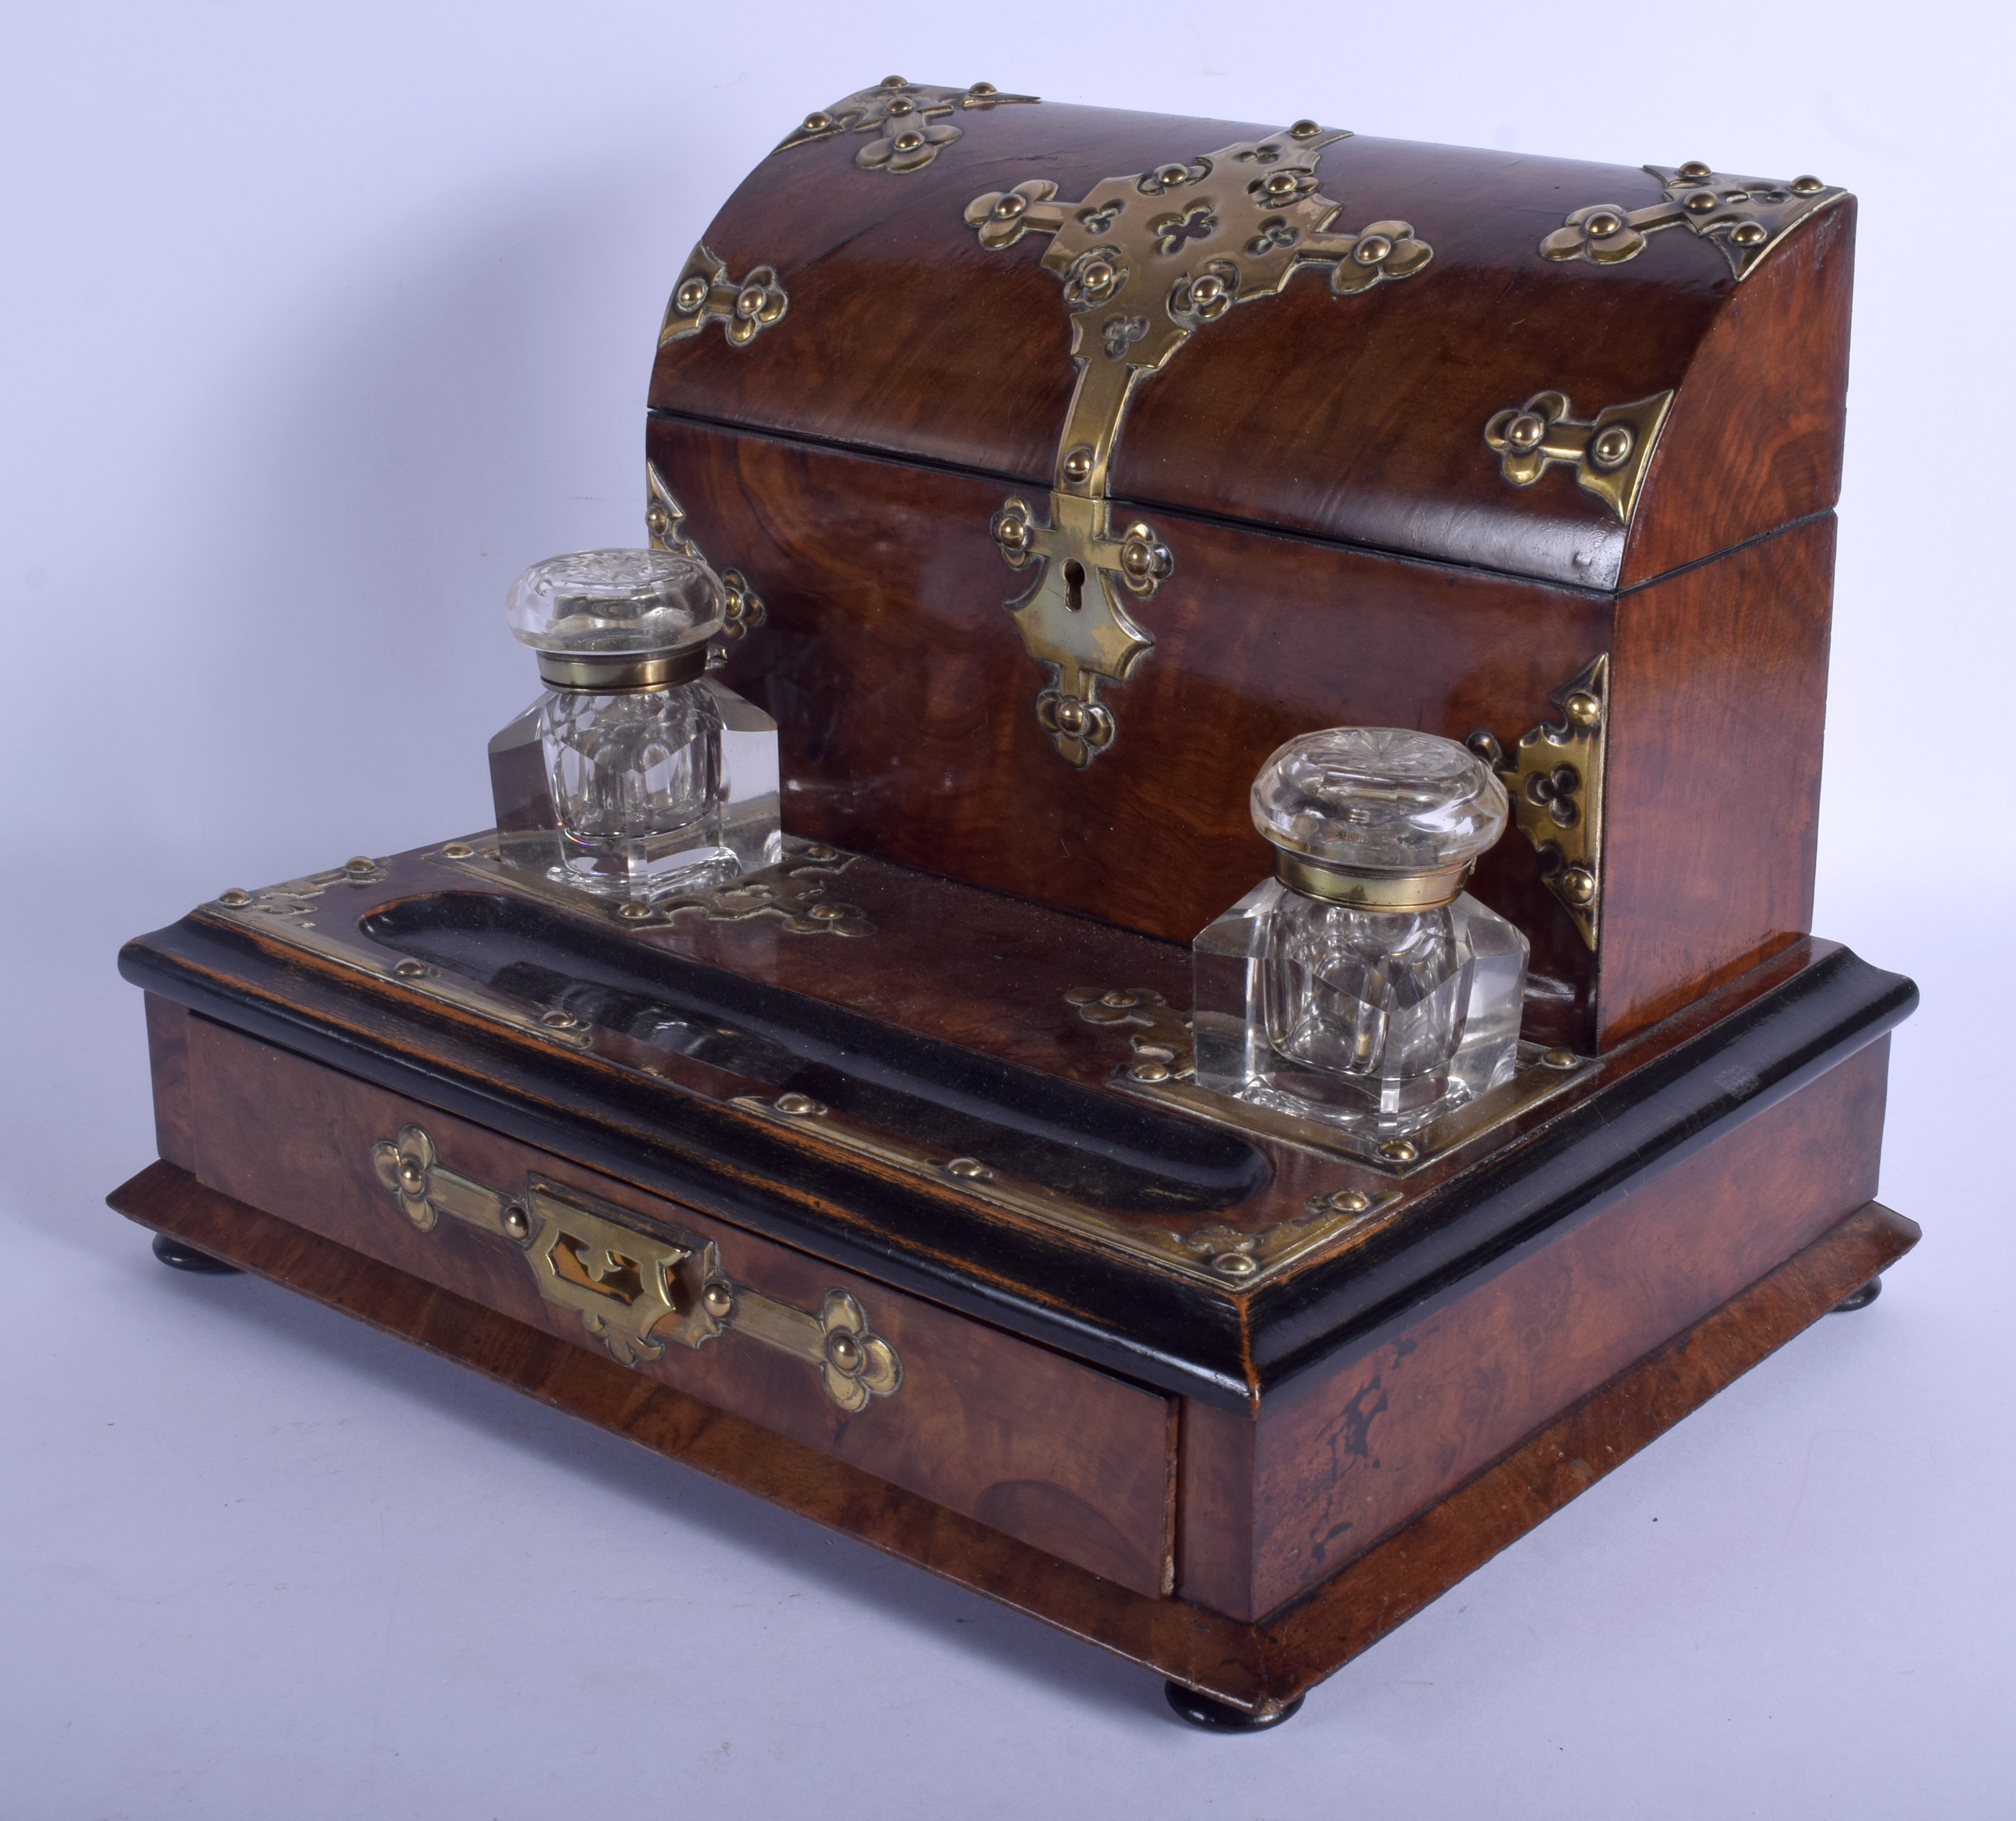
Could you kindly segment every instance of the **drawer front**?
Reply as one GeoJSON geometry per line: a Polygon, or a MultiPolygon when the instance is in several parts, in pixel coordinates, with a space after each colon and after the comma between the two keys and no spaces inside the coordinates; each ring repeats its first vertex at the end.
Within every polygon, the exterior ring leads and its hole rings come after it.
{"type": "Polygon", "coordinates": [[[632,1186],[193,1016],[188,1021],[186,1096],[197,1179],[210,1187],[560,1337],[609,1353],[635,1369],[1143,1594],[1166,1592],[1172,1577],[1174,1401],[632,1186]]]}

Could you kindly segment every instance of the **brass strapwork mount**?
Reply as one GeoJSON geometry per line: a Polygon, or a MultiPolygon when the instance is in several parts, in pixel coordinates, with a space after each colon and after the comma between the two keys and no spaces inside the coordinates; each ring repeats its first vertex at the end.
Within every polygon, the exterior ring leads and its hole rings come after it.
{"type": "Polygon", "coordinates": [[[1543,860],[1543,880],[1568,912],[1589,948],[1597,948],[1601,898],[1604,768],[1608,720],[1607,656],[1600,656],[1549,698],[1561,714],[1558,723],[1543,722],[1525,732],[1510,755],[1488,730],[1472,732],[1466,743],[1504,777],[1515,822],[1543,860]]]}
{"type": "Polygon", "coordinates": [[[1793,231],[1819,212],[1844,199],[1848,193],[1809,175],[1785,180],[1721,174],[1697,160],[1672,168],[1648,164],[1641,167],[1664,185],[1661,202],[1635,210],[1616,203],[1599,203],[1578,208],[1567,216],[1563,227],[1548,234],[1538,245],[1541,256],[1552,261],[1584,261],[1600,265],[1619,264],[1638,257],[1651,234],[1681,227],[1720,250],[1737,281],[1741,282],[1793,231]]]}
{"type": "Polygon", "coordinates": [[[1041,264],[1062,282],[1078,383],[1058,441],[1052,488],[1046,503],[1011,496],[992,516],[991,534],[1010,568],[1031,573],[1028,588],[1006,604],[1029,653],[1053,673],[1035,701],[1037,719],[1066,761],[1081,768],[1113,743],[1117,723],[1099,685],[1124,683],[1155,642],[1132,615],[1173,574],[1176,557],[1150,520],[1117,513],[1108,487],[1122,422],[1136,387],[1161,369],[1193,335],[1238,306],[1278,294],[1303,265],[1327,266],[1333,293],[1348,296],[1422,271],[1433,254],[1406,221],[1376,221],[1355,234],[1334,230],[1342,206],[1320,194],[1315,164],[1323,149],[1351,135],[1305,119],[1273,135],[1096,184],[1076,203],[1060,200],[1056,182],[1037,178],[974,198],[965,214],[983,249],[1004,251],[1031,233],[1050,236],[1041,264]]]}

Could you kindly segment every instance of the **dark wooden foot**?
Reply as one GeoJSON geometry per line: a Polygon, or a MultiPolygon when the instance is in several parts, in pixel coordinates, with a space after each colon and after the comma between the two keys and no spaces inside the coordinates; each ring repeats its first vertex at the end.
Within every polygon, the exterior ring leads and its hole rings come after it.
{"type": "Polygon", "coordinates": [[[1875,1301],[1881,1293],[1882,1280],[1880,1274],[1833,1306],[1831,1313],[1849,1312],[1865,1308],[1875,1301]]]}
{"type": "Polygon", "coordinates": [[[240,1274],[239,1268],[212,1257],[164,1233],[157,1233],[153,1242],[153,1253],[161,1263],[176,1269],[200,1274],[240,1274]]]}
{"type": "Polygon", "coordinates": [[[1172,1681],[1165,1682],[1165,1692],[1170,1708],[1185,1722],[1204,1729],[1225,1733],[1250,1733],[1274,1728],[1290,1719],[1302,1708],[1304,1697],[1300,1697],[1265,1712],[1257,1713],[1223,1702],[1172,1681]]]}

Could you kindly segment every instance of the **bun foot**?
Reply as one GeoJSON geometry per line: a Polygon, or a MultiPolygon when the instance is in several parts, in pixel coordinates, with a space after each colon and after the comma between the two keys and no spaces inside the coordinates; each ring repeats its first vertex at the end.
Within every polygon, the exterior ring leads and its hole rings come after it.
{"type": "Polygon", "coordinates": [[[156,1258],[164,1265],[178,1270],[203,1274],[240,1274],[239,1269],[205,1254],[164,1233],[159,1233],[153,1239],[152,1249],[156,1258]]]}
{"type": "Polygon", "coordinates": [[[1875,1301],[1881,1293],[1882,1282],[1880,1274],[1834,1305],[1831,1313],[1849,1312],[1865,1308],[1875,1301]]]}
{"type": "Polygon", "coordinates": [[[1292,1718],[1303,1705],[1303,1697],[1266,1712],[1255,1714],[1193,1690],[1173,1682],[1165,1682],[1165,1695],[1170,1708],[1185,1722],[1204,1729],[1225,1733],[1250,1733],[1273,1729],[1292,1718]]]}

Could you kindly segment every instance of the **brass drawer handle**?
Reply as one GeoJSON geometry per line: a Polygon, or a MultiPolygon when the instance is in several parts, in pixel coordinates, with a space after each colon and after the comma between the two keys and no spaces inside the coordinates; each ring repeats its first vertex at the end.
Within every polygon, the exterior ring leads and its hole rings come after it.
{"type": "Polygon", "coordinates": [[[513,1196],[445,1168],[424,1128],[410,1124],[371,1151],[374,1172],[416,1229],[431,1232],[443,1214],[510,1241],[523,1250],[542,1297],[575,1314],[621,1364],[634,1366],[660,1359],[668,1339],[695,1348],[731,1330],[817,1366],[826,1395],[843,1411],[855,1412],[900,1388],[903,1366],[895,1348],[872,1330],[857,1298],[843,1290],[828,1290],[816,1314],[796,1308],[732,1282],[722,1271],[717,1243],[687,1233],[661,1239],[626,1223],[622,1209],[531,1174],[521,1195],[513,1196]]]}

